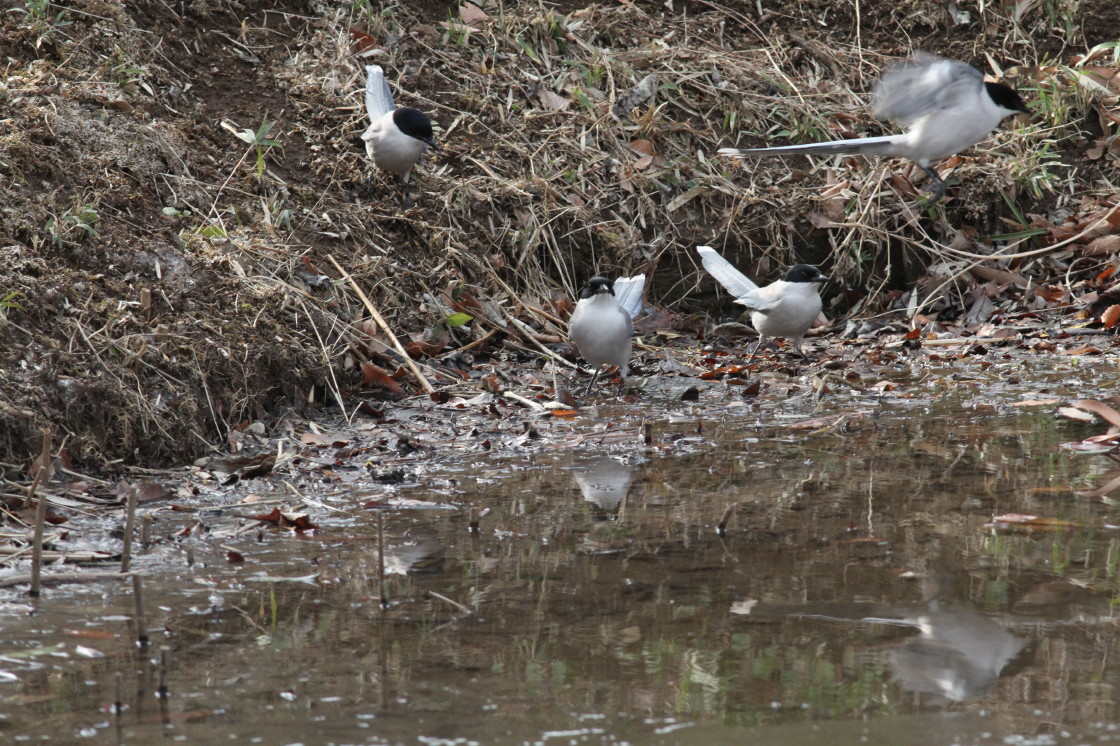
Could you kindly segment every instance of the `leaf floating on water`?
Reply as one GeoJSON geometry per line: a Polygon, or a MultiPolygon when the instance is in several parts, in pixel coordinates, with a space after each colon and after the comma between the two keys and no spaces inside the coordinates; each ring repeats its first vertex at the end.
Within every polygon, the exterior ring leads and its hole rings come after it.
{"type": "Polygon", "coordinates": [[[1056,404],[1060,402],[1060,399],[1030,399],[1011,403],[1011,406],[1019,407],[1048,406],[1056,404]]]}
{"type": "Polygon", "coordinates": [[[1072,402],[1071,406],[1096,414],[1109,423],[1114,426],[1120,427],[1120,412],[1107,404],[1096,400],[1083,399],[1072,402]]]}
{"type": "Polygon", "coordinates": [[[1071,407],[1060,407],[1057,411],[1058,414],[1066,418],[1091,423],[1096,422],[1097,418],[1090,413],[1082,410],[1071,407]]]}
{"type": "Polygon", "coordinates": [[[730,613],[738,615],[749,615],[754,607],[758,603],[758,599],[748,599],[735,602],[731,605],[730,613]]]}
{"type": "Polygon", "coordinates": [[[318,585],[318,579],[322,573],[315,573],[310,575],[290,577],[274,576],[265,575],[246,578],[246,581],[252,582],[273,583],[291,582],[312,585],[318,585]]]}
{"type": "Polygon", "coordinates": [[[1011,513],[993,517],[990,523],[984,524],[984,528],[1011,530],[1020,529],[1033,530],[1056,531],[1079,527],[1080,523],[1061,519],[1022,514],[1015,514],[1011,513]]]}
{"type": "Polygon", "coordinates": [[[271,524],[279,528],[290,529],[301,531],[313,530],[318,528],[317,524],[312,523],[306,514],[299,514],[291,512],[283,512],[278,508],[274,508],[271,513],[263,515],[253,516],[251,519],[271,524]]]}

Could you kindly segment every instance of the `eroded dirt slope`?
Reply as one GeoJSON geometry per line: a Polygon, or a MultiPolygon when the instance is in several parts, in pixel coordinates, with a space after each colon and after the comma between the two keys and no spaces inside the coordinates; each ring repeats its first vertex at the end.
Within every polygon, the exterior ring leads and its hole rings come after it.
{"type": "MultiPolygon", "coordinates": [[[[999,151],[967,158],[957,170],[963,189],[935,217],[913,210],[913,187],[884,164],[854,164],[821,172],[779,163],[749,174],[711,155],[722,144],[845,134],[878,132],[859,100],[885,61],[918,46],[984,65],[986,52],[1021,70],[1020,86],[1034,85],[1049,61],[1066,62],[1117,29],[1109,4],[1087,3],[1054,20],[1039,11],[1016,22],[991,8],[955,18],[939,3],[773,3],[759,18],[756,3],[483,3],[481,15],[461,12],[457,3],[159,2],[9,3],[3,16],[0,139],[0,461],[23,464],[47,427],[78,461],[182,462],[222,442],[239,423],[347,398],[364,383],[358,365],[368,358],[393,372],[393,356],[355,342],[350,321],[367,315],[328,257],[355,276],[404,341],[433,340],[418,357],[485,340],[460,357],[463,370],[533,347],[502,343],[515,329],[486,302],[497,301],[550,342],[560,325],[550,297],[571,294],[591,272],[652,271],[651,301],[688,310],[712,299],[690,253],[696,241],[715,243],[752,272],[767,276],[792,258],[820,262],[846,285],[831,301],[831,314],[884,307],[931,262],[923,236],[973,248],[972,240],[1106,207],[1115,177],[1114,124],[1100,114],[1110,99],[1078,97],[1072,110],[1041,114],[1070,123],[1048,134],[996,136],[999,151]],[[417,178],[417,206],[403,210],[398,183],[371,173],[360,150],[362,66],[372,61],[385,66],[400,101],[429,111],[450,154],[428,162],[417,178]],[[1044,140],[1068,170],[1069,179],[1038,186],[1006,165],[1006,155],[1038,150],[1044,140]],[[438,324],[465,296],[489,321],[449,336],[438,324]]],[[[1078,269],[1100,271],[1110,253],[1078,269]]]]}

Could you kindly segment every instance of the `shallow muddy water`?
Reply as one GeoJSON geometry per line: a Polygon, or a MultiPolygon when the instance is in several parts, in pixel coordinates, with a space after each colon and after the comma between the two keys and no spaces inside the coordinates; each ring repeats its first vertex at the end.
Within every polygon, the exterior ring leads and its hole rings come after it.
{"type": "MultiPolygon", "coordinates": [[[[1030,402],[1111,395],[1119,377],[1113,364],[1042,363],[1028,371],[1019,360],[971,374],[898,368],[890,386],[817,395],[806,382],[773,380],[759,399],[742,399],[737,388],[713,383],[687,404],[672,386],[652,386],[637,403],[610,400],[571,419],[536,423],[543,434],[499,448],[450,450],[435,466],[373,481],[338,468],[297,483],[318,530],[305,536],[269,528],[220,539],[205,536],[156,546],[135,563],[144,574],[153,645],[142,652],[133,643],[131,585],[107,583],[53,587],[35,602],[9,592],[2,613],[0,732],[10,741],[310,744],[671,743],[1095,743],[1120,741],[1116,621],[1120,533],[1109,498],[1085,495],[1113,477],[1111,460],[1061,448],[1106,428],[1054,417],[1057,405],[1030,402]],[[156,698],[160,648],[169,648],[168,699],[156,698]],[[111,714],[119,672],[125,713],[111,714]],[[992,520],[1013,514],[1039,517],[1023,525],[992,520]],[[642,420],[651,424],[651,445],[644,445],[642,420]]],[[[162,536],[208,516],[156,511],[162,536]]],[[[242,484],[263,497],[289,495],[279,475],[242,484]]],[[[221,519],[263,512],[227,504],[221,519]]]]}

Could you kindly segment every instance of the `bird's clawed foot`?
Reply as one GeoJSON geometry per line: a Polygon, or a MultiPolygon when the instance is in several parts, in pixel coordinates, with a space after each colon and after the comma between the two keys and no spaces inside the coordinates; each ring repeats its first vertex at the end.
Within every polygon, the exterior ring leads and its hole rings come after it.
{"type": "Polygon", "coordinates": [[[944,198],[946,189],[945,183],[935,170],[930,167],[921,166],[929,177],[924,189],[930,193],[928,200],[928,206],[932,206],[937,204],[944,198]]]}

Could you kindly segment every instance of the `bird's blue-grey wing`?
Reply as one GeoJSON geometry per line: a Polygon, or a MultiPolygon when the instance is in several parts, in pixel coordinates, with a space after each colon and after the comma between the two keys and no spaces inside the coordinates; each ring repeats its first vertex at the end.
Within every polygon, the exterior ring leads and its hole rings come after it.
{"type": "Polygon", "coordinates": [[[372,123],[395,108],[392,92],[385,78],[383,69],[377,65],[371,65],[366,67],[367,76],[365,94],[367,112],[372,123]]]}
{"type": "Polygon", "coordinates": [[[642,306],[642,296],[646,279],[644,274],[626,278],[618,278],[612,283],[616,300],[619,305],[632,319],[640,313],[642,306]]]}
{"type": "Polygon", "coordinates": [[[700,254],[705,270],[730,293],[736,297],[740,298],[758,290],[759,286],[744,275],[710,246],[698,246],[696,251],[700,254]]]}
{"type": "Polygon", "coordinates": [[[735,303],[740,304],[754,311],[767,312],[773,309],[778,304],[781,299],[780,297],[771,297],[760,288],[751,291],[741,295],[736,298],[735,303]]]}
{"type": "Polygon", "coordinates": [[[873,96],[873,113],[877,118],[895,120],[906,127],[932,111],[955,107],[977,96],[983,82],[983,73],[966,63],[919,52],[913,57],[888,69],[876,85],[873,96]]]}

